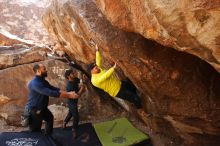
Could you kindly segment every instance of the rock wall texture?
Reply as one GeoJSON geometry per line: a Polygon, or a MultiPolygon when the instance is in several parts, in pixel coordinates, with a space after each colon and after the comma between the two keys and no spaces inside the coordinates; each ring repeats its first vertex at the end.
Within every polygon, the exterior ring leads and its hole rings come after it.
{"type": "Polygon", "coordinates": [[[66,1],[55,1],[44,16],[43,21],[48,30],[64,47],[65,52],[69,54],[71,58],[83,65],[90,63],[94,60],[95,50],[91,43],[92,40],[97,43],[103,56],[104,66],[107,69],[116,62],[118,66],[117,75],[122,79],[128,77],[142,94],[142,99],[144,110],[151,115],[147,120],[148,132],[152,139],[154,145],[178,146],[182,145],[187,146],[216,146],[220,145],[220,110],[220,92],[219,88],[220,75],[215,69],[218,69],[218,55],[219,43],[218,39],[219,29],[219,1],[212,1],[213,3],[206,3],[206,1],[144,1],[146,0],[138,1],[111,1],[105,0],[101,1],[83,0],[68,0],[66,1]],[[167,139],[162,143],[158,143],[158,134],[161,139],[167,139]],[[214,69],[208,64],[211,64],[216,68],[214,69]]]}
{"type": "MultiPolygon", "coordinates": [[[[33,78],[34,74],[32,70],[34,63],[28,63],[30,64],[25,64],[14,67],[11,67],[6,69],[0,70],[0,86],[1,84],[0,93],[0,99],[1,97],[0,106],[0,115],[6,119],[9,125],[10,124],[15,125],[19,125],[20,123],[20,116],[24,109],[24,106],[27,100],[28,92],[27,85],[29,81],[33,78]]],[[[40,63],[44,63],[48,70],[48,80],[52,85],[65,89],[65,80],[63,76],[64,71],[67,67],[67,65],[61,62],[52,60],[48,60],[50,61],[44,61],[40,63]]],[[[57,100],[52,100],[53,102],[51,103],[58,103],[57,100]]]]}
{"type": "Polygon", "coordinates": [[[50,40],[47,33],[46,29],[43,26],[41,18],[45,9],[49,6],[50,2],[50,0],[37,0],[39,1],[33,0],[0,0],[0,28],[0,32],[5,34],[6,35],[14,35],[14,37],[16,37],[27,40],[31,40],[31,42],[48,44],[50,40]]]}
{"type": "Polygon", "coordinates": [[[117,1],[107,0],[96,0],[97,4],[102,11],[111,23],[116,26],[124,30],[137,33],[143,36],[148,39],[154,40],[163,45],[171,47],[176,49],[180,51],[186,52],[197,56],[209,63],[219,71],[220,71],[220,13],[220,0],[152,0],[137,0],[133,1],[121,0],[117,1]]]}
{"type": "Polygon", "coordinates": [[[46,55],[47,48],[43,48],[36,46],[29,47],[23,44],[18,44],[20,45],[6,46],[0,46],[0,69],[3,69],[8,67],[20,65],[29,63],[34,62],[45,60],[47,58],[46,55]]]}
{"type": "Polygon", "coordinates": [[[5,36],[4,34],[0,33],[0,69],[4,69],[5,68],[19,65],[26,64],[34,62],[42,61],[47,59],[47,52],[51,51],[50,50],[48,47],[44,46],[44,47],[30,43],[27,42],[20,39],[19,40],[10,36],[5,36]]]}

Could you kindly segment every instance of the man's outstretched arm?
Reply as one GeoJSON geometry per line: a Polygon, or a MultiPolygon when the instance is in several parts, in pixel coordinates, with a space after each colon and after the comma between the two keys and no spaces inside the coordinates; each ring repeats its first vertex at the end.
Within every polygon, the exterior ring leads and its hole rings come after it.
{"type": "Polygon", "coordinates": [[[76,99],[80,96],[73,91],[69,92],[64,91],[60,91],[60,96],[58,97],[63,98],[64,98],[76,99]]]}
{"type": "Polygon", "coordinates": [[[40,84],[36,84],[31,88],[37,92],[43,95],[55,97],[66,98],[70,98],[74,99],[79,97],[78,94],[77,94],[74,92],[69,92],[58,90],[58,88],[56,89],[52,89],[44,86],[40,84]]]}

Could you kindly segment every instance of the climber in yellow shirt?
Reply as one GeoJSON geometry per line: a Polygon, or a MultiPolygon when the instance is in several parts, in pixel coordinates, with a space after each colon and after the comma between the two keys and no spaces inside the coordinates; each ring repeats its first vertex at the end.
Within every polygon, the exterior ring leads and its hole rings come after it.
{"type": "Polygon", "coordinates": [[[108,70],[107,71],[102,68],[102,58],[97,45],[96,46],[96,63],[93,63],[88,66],[88,71],[91,72],[91,81],[94,86],[103,90],[107,93],[113,97],[118,97],[120,98],[128,101],[135,104],[137,108],[141,108],[141,102],[140,98],[137,94],[136,92],[136,88],[131,85],[127,82],[119,80],[114,74],[115,68],[116,68],[116,64],[108,70]]]}

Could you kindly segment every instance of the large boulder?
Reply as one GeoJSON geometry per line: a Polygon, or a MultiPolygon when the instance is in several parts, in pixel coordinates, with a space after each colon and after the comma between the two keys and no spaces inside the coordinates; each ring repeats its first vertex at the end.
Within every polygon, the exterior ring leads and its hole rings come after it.
{"type": "Polygon", "coordinates": [[[168,0],[164,1],[158,0],[137,0],[133,1],[121,0],[116,1],[108,0],[96,0],[98,6],[112,24],[124,30],[137,33],[143,36],[148,39],[154,40],[161,44],[165,46],[171,47],[180,51],[186,52],[197,56],[204,60],[210,64],[217,70],[220,72],[220,12],[219,14],[220,6],[220,0],[198,0],[194,1],[190,0],[181,0],[177,1],[173,0],[168,0]]]}
{"type": "MultiPolygon", "coordinates": [[[[207,54],[207,50],[211,48],[203,49],[205,45],[200,44],[201,47],[196,48],[200,42],[190,43],[192,39],[186,35],[185,41],[183,36],[177,39],[174,37],[163,37],[162,33],[155,31],[163,26],[152,23],[152,35],[143,36],[133,33],[124,31],[124,30],[135,31],[138,26],[127,29],[119,29],[124,27],[115,27],[105,18],[110,16],[104,16],[95,3],[91,0],[68,0],[66,1],[55,1],[48,10],[43,19],[44,23],[51,34],[56,36],[58,41],[64,46],[64,50],[76,61],[84,65],[93,61],[95,56],[95,51],[94,47],[90,45],[92,40],[97,43],[103,56],[104,66],[107,70],[115,61],[118,65],[117,74],[121,79],[128,77],[142,94],[141,95],[144,110],[152,115],[148,118],[147,125],[149,128],[149,133],[155,145],[177,146],[181,145],[190,146],[215,146],[220,145],[219,139],[220,137],[220,119],[219,115],[220,99],[219,97],[220,93],[220,74],[207,63],[194,56],[187,53],[177,51],[174,49],[184,48],[184,44],[189,48],[200,49],[199,54],[207,54]],[[157,42],[146,39],[146,38],[155,39],[157,42]],[[160,143],[163,139],[167,141],[160,143]],[[159,45],[158,42],[165,46],[159,45]]],[[[138,1],[133,2],[129,1],[123,1],[125,3],[129,2],[137,9],[141,12],[138,20],[147,19],[149,15],[142,15],[145,11],[148,12],[148,9],[141,9],[148,4],[147,0],[139,4],[138,1]]],[[[98,6],[106,6],[102,10],[107,10],[109,5],[116,7],[115,14],[123,14],[123,8],[120,12],[120,8],[124,4],[120,1],[111,1],[112,5],[104,3],[108,1],[98,1],[98,6]]],[[[167,24],[173,32],[175,36],[179,36],[176,33],[177,27],[167,24]]],[[[135,19],[130,18],[129,22],[140,23],[135,19]]],[[[209,32],[204,32],[202,36],[209,36],[209,32]]],[[[219,24],[214,27],[217,34],[219,24]]],[[[161,18],[168,20],[167,16],[162,15],[161,18]]],[[[166,27],[162,30],[168,36],[169,33],[165,31],[166,27]]],[[[142,30],[150,31],[143,26],[142,30]]],[[[218,18],[219,15],[212,16],[218,18]]],[[[205,22],[204,26],[208,27],[205,22]]],[[[218,24],[214,20],[213,23],[218,24]]],[[[197,29],[202,31],[200,27],[197,29]]],[[[208,44],[208,41],[203,43],[208,44]]]]}
{"type": "Polygon", "coordinates": [[[36,46],[30,46],[30,47],[26,45],[22,44],[16,44],[18,45],[8,46],[0,46],[0,69],[3,69],[8,67],[20,65],[35,62],[42,61],[47,59],[47,52],[48,50],[49,49],[36,46]]]}
{"type": "Polygon", "coordinates": [[[5,36],[3,32],[2,34],[0,31],[0,69],[3,69],[9,67],[36,62],[42,61],[47,59],[47,53],[50,52],[51,48],[47,47],[49,46],[41,45],[37,45],[33,43],[26,41],[26,40],[11,36],[5,36]]]}

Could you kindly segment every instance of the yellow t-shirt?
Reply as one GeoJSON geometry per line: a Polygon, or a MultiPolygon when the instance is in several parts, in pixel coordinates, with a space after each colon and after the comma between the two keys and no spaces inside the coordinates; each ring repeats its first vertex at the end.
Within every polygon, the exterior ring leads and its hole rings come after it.
{"type": "Polygon", "coordinates": [[[106,71],[103,69],[102,68],[101,64],[102,60],[100,52],[97,51],[96,54],[96,64],[100,69],[101,70],[100,73],[94,74],[92,74],[91,81],[94,86],[103,90],[109,94],[113,97],[115,97],[118,93],[121,87],[121,82],[114,74],[114,69],[113,67],[106,71]]]}

